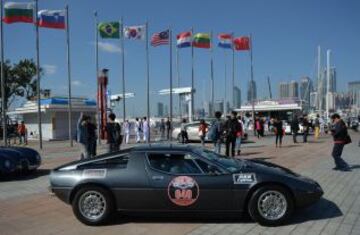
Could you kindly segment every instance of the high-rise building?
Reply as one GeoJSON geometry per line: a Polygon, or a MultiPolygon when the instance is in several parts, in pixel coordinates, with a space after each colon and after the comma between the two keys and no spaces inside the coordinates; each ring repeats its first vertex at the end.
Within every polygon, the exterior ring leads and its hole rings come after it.
{"type": "Polygon", "coordinates": [[[285,82],[281,82],[279,85],[279,96],[280,100],[282,98],[288,98],[289,96],[289,83],[285,82]]]}
{"type": "Polygon", "coordinates": [[[253,79],[253,81],[250,80],[248,84],[247,99],[248,102],[251,102],[253,97],[253,100],[256,100],[257,98],[257,94],[256,83],[253,79]]]}
{"type": "Polygon", "coordinates": [[[224,110],[224,104],[223,100],[217,100],[216,102],[215,100],[214,107],[214,112],[220,111],[221,112],[225,111],[224,110]]]}
{"type": "Polygon", "coordinates": [[[311,79],[308,77],[303,77],[300,82],[300,97],[299,97],[302,102],[303,106],[303,109],[307,111],[309,110],[311,105],[309,104],[311,103],[310,100],[311,92],[313,91],[313,87],[311,79]]]}
{"type": "Polygon", "coordinates": [[[311,92],[310,94],[310,98],[309,102],[310,108],[314,110],[318,110],[319,105],[318,100],[318,94],[315,90],[315,92],[311,92]]]}
{"type": "Polygon", "coordinates": [[[292,80],[289,84],[289,97],[292,98],[298,99],[299,97],[299,87],[298,82],[297,82],[294,80],[292,80]]]}
{"type": "Polygon", "coordinates": [[[351,105],[356,108],[360,108],[360,81],[353,81],[348,83],[348,90],[351,97],[351,105]]]}
{"type": "MultiPolygon", "coordinates": [[[[326,109],[326,95],[328,90],[327,83],[327,70],[326,67],[321,75],[321,78],[318,85],[318,93],[319,105],[319,109],[324,110],[326,109]]],[[[336,68],[332,67],[330,70],[329,87],[329,92],[333,92],[333,93],[337,91],[337,84],[336,79],[337,81],[336,74],[336,68]]]]}
{"type": "Polygon", "coordinates": [[[235,86],[234,89],[234,107],[232,108],[240,108],[241,106],[241,91],[239,87],[235,86]]]}
{"type": "Polygon", "coordinates": [[[159,117],[163,117],[164,115],[164,104],[160,102],[158,102],[157,105],[157,116],[159,117]]]}

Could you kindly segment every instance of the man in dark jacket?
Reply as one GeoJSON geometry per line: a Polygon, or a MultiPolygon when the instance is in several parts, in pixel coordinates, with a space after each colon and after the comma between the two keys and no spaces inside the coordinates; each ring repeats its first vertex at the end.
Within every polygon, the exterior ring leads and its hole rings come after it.
{"type": "Polygon", "coordinates": [[[108,117],[109,119],[109,121],[106,126],[107,138],[108,147],[108,151],[109,153],[119,151],[121,142],[122,140],[121,132],[121,128],[119,123],[115,122],[116,116],[114,113],[110,113],[108,117]]]}
{"type": "Polygon", "coordinates": [[[291,123],[291,130],[293,137],[293,142],[296,143],[297,143],[297,134],[299,130],[299,122],[297,116],[294,116],[294,117],[291,123]]]}
{"type": "Polygon", "coordinates": [[[350,171],[349,165],[341,158],[342,152],[345,145],[345,144],[349,143],[349,138],[347,130],[346,125],[342,119],[341,120],[340,115],[335,113],[331,117],[331,118],[333,125],[331,131],[334,140],[334,144],[332,154],[332,156],[334,159],[336,167],[332,169],[337,170],[346,171],[350,171]]]}
{"type": "Polygon", "coordinates": [[[226,149],[226,156],[229,156],[230,148],[230,144],[231,146],[231,156],[234,157],[235,155],[236,136],[238,131],[240,131],[241,127],[240,124],[237,119],[237,114],[234,110],[231,114],[231,117],[226,121],[225,125],[226,149]]]}
{"type": "Polygon", "coordinates": [[[309,120],[308,122],[307,116],[304,116],[303,119],[303,142],[306,143],[307,143],[307,138],[309,133],[310,125],[309,120]]]}

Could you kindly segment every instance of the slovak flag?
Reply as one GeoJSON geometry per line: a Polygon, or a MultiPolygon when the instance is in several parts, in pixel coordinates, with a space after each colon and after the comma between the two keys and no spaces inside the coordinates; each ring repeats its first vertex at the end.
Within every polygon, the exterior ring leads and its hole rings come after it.
{"type": "Polygon", "coordinates": [[[190,31],[186,32],[183,32],[177,35],[177,47],[180,48],[190,47],[192,42],[192,32],[190,31]]]}
{"type": "Polygon", "coordinates": [[[220,34],[218,35],[218,39],[219,41],[218,46],[225,49],[231,49],[232,47],[232,35],[230,34],[220,34]]]}
{"type": "Polygon", "coordinates": [[[65,29],[65,10],[40,10],[38,13],[38,25],[39,27],[43,27],[57,29],[65,29]]]}

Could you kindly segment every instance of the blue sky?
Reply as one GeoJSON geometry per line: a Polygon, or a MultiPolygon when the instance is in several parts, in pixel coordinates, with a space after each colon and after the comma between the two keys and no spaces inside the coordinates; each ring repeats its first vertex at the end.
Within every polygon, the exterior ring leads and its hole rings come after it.
{"type": "MultiPolygon", "coordinates": [[[[360,80],[360,32],[359,28],[360,16],[360,1],[354,0],[343,1],[339,0],[248,0],[198,1],[185,0],[181,1],[157,0],[148,1],[132,0],[95,0],[51,1],[39,0],[39,9],[60,9],[69,3],[70,13],[72,74],[73,84],[73,95],[95,97],[96,85],[95,75],[94,26],[93,11],[98,11],[99,21],[114,21],[124,17],[125,25],[141,25],[148,19],[150,34],[172,27],[174,34],[194,28],[194,32],[208,32],[213,31],[214,35],[225,32],[234,32],[237,36],[253,34],[254,77],[258,87],[258,93],[260,97],[268,96],[266,77],[271,76],[273,93],[277,94],[279,81],[296,80],[303,76],[314,78],[317,45],[321,45],[323,52],[322,64],[325,65],[325,49],[332,49],[332,66],[337,67],[338,90],[347,90],[347,81],[360,80]]],[[[60,30],[40,29],[40,62],[46,73],[42,80],[42,88],[51,88],[54,94],[63,95],[67,93],[65,32],[60,30]]],[[[142,115],[146,114],[145,79],[145,46],[143,41],[125,41],[125,55],[127,92],[135,92],[136,97],[128,101],[127,105],[129,114],[142,115]]],[[[22,58],[35,58],[35,38],[34,27],[29,24],[4,25],[5,35],[5,58],[15,62],[22,58]]],[[[152,113],[156,111],[156,102],[161,101],[167,104],[169,97],[154,95],[155,91],[169,87],[169,51],[167,46],[150,48],[150,68],[152,113]]],[[[110,88],[112,93],[121,92],[121,57],[118,40],[101,40],[100,51],[100,68],[105,67],[110,69],[110,88]]],[[[197,106],[210,97],[210,50],[195,49],[195,87],[197,91],[195,97],[197,106]]],[[[236,57],[236,84],[242,88],[243,101],[245,99],[247,84],[250,78],[250,61],[248,52],[237,52],[236,57]]],[[[223,98],[225,89],[224,84],[224,50],[215,47],[213,53],[216,90],[215,99],[223,98]]],[[[191,76],[190,49],[181,49],[180,54],[180,86],[190,86],[191,76]]],[[[228,94],[230,94],[231,52],[226,50],[228,69],[228,94]]],[[[174,83],[176,84],[176,69],[174,65],[174,83]]]]}

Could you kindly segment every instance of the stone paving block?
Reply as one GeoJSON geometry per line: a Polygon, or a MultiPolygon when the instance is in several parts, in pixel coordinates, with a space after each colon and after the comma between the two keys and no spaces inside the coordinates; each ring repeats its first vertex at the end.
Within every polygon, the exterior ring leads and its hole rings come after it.
{"type": "Polygon", "coordinates": [[[337,231],[336,232],[337,235],[341,235],[350,234],[352,230],[352,227],[354,226],[346,224],[341,224],[337,231]]]}

